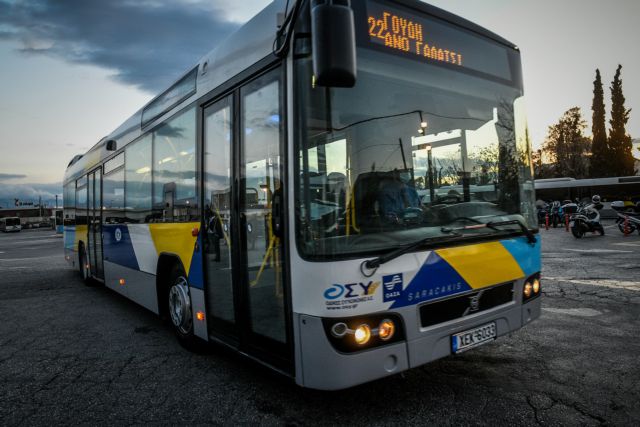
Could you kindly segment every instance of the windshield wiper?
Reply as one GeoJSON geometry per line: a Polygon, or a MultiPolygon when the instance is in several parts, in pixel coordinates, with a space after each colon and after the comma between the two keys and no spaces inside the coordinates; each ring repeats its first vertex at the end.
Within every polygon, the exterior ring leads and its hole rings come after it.
{"type": "Polygon", "coordinates": [[[516,219],[514,220],[503,221],[495,222],[491,222],[487,223],[487,227],[493,228],[508,225],[518,225],[527,239],[530,244],[534,244],[537,243],[537,239],[531,231],[522,221],[516,219]]]}
{"type": "Polygon", "coordinates": [[[518,220],[514,220],[494,222],[483,223],[477,220],[470,218],[461,217],[457,220],[463,219],[478,223],[478,226],[466,227],[458,229],[451,229],[443,228],[442,231],[446,233],[451,233],[447,236],[433,236],[424,238],[413,243],[402,247],[385,255],[380,256],[363,262],[360,267],[362,274],[366,277],[370,277],[376,272],[380,265],[384,264],[421,246],[428,243],[437,241],[444,242],[462,238],[464,235],[456,231],[472,228],[482,228],[484,227],[500,231],[497,227],[509,225],[518,225],[530,244],[537,244],[537,239],[534,235],[524,223],[518,220]],[[365,269],[370,271],[368,274],[365,269]]]}
{"type": "Polygon", "coordinates": [[[399,248],[396,250],[389,253],[363,262],[360,267],[362,274],[366,277],[371,277],[379,267],[379,266],[388,262],[421,246],[428,243],[438,241],[448,241],[457,239],[463,237],[463,235],[459,233],[452,233],[447,236],[432,236],[421,239],[415,242],[399,248]],[[366,273],[365,269],[370,270],[370,273],[366,273]]]}
{"type": "Polygon", "coordinates": [[[449,233],[454,231],[465,230],[477,229],[482,228],[489,228],[495,230],[499,230],[491,223],[485,223],[476,219],[469,217],[458,217],[449,222],[451,223],[449,224],[461,221],[467,221],[475,223],[473,225],[456,228],[441,227],[441,231],[445,233],[449,233]]]}

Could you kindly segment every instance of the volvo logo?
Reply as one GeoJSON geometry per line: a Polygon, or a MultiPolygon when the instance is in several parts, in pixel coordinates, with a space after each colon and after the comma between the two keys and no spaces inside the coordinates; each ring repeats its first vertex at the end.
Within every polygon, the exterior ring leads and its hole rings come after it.
{"type": "Polygon", "coordinates": [[[476,294],[469,296],[469,305],[464,312],[462,316],[465,316],[471,313],[472,313],[476,312],[480,310],[480,300],[485,290],[481,290],[483,291],[480,291],[476,294]]]}

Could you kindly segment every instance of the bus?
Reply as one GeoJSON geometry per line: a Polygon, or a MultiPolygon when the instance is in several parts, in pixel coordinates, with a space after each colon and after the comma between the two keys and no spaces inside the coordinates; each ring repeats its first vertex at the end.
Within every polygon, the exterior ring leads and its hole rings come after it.
{"type": "Polygon", "coordinates": [[[7,217],[3,218],[0,218],[0,231],[7,232],[17,232],[21,231],[22,227],[21,225],[20,218],[16,217],[7,217]]]}
{"type": "Polygon", "coordinates": [[[57,235],[63,235],[64,228],[63,221],[63,209],[57,208],[52,209],[52,214],[49,219],[51,226],[51,228],[55,231],[57,235]]]}
{"type": "Polygon", "coordinates": [[[299,386],[327,390],[342,389],[394,374],[489,343],[538,319],[541,308],[541,262],[519,50],[514,44],[466,20],[416,0],[376,0],[329,2],[276,0],[226,39],[169,87],[85,153],[72,159],[64,175],[64,256],[88,283],[100,283],[164,318],[184,347],[196,349],[205,342],[226,346],[293,379],[299,386]]]}
{"type": "Polygon", "coordinates": [[[599,195],[604,203],[609,203],[616,201],[628,201],[634,204],[640,202],[640,176],[630,176],[628,177],[616,177],[585,179],[576,179],[568,177],[561,178],[541,179],[535,180],[535,186],[537,197],[543,200],[581,200],[586,199],[590,200],[593,195],[599,195]]]}

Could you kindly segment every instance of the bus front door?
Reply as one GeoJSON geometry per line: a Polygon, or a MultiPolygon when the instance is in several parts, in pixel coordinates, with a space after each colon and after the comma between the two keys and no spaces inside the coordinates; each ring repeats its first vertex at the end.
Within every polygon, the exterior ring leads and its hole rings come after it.
{"type": "Polygon", "coordinates": [[[217,340],[222,340],[285,371],[291,371],[292,359],[286,279],[282,210],[283,132],[280,120],[281,90],[280,70],[275,70],[247,84],[233,94],[211,105],[204,110],[203,124],[204,128],[204,238],[203,247],[209,334],[217,340]]]}
{"type": "Polygon", "coordinates": [[[102,237],[102,176],[101,169],[98,169],[93,172],[89,173],[88,194],[88,254],[91,273],[96,279],[104,280],[102,237]]]}

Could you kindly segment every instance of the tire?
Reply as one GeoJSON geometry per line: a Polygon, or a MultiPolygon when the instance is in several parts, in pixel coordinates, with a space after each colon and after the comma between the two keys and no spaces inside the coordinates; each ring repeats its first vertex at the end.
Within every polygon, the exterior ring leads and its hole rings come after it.
{"type": "Polygon", "coordinates": [[[88,263],[88,258],[84,244],[80,244],[79,249],[79,271],[82,277],[83,281],[86,286],[92,286],[94,282],[93,281],[91,276],[90,267],[88,263]]]}
{"type": "Polygon", "coordinates": [[[629,235],[633,233],[636,229],[637,228],[633,225],[629,224],[627,228],[627,231],[629,232],[625,232],[625,227],[624,222],[620,222],[619,224],[618,222],[618,228],[622,234],[623,233],[625,235],[629,235]]]}
{"type": "Polygon", "coordinates": [[[603,226],[601,225],[600,224],[597,231],[599,232],[600,236],[604,236],[605,235],[605,231],[603,226]]]}
{"type": "Polygon", "coordinates": [[[173,331],[181,345],[189,351],[200,352],[204,349],[204,342],[194,335],[194,331],[192,309],[188,281],[186,274],[181,266],[177,264],[171,270],[169,283],[166,289],[167,294],[165,300],[167,305],[168,321],[173,331]]]}
{"type": "Polygon", "coordinates": [[[577,225],[573,227],[572,226],[571,231],[574,237],[578,239],[582,238],[584,234],[579,226],[579,225],[575,224],[577,225]]]}

